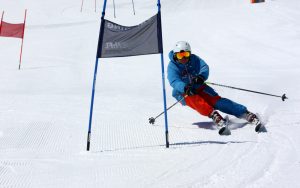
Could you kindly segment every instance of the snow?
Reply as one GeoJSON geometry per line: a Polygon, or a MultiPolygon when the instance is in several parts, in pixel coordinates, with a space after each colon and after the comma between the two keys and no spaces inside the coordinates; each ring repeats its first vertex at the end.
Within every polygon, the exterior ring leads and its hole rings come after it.
{"type": "MultiPolygon", "coordinates": [[[[202,57],[210,66],[210,76],[209,81],[279,95],[286,93],[289,99],[283,102],[278,98],[249,93],[215,86],[216,91],[221,95],[246,105],[252,111],[261,114],[267,122],[268,134],[256,134],[253,126],[240,124],[232,129],[232,136],[220,137],[210,119],[201,116],[191,109],[177,105],[168,112],[169,124],[170,148],[165,148],[164,117],[157,118],[155,126],[149,125],[148,118],[158,115],[163,109],[160,56],[155,55],[121,58],[100,59],[97,80],[91,142],[91,151],[86,151],[86,144],[93,75],[102,7],[102,2],[97,1],[97,13],[94,12],[94,1],[84,1],[82,14],[80,10],[81,1],[61,0],[34,0],[14,1],[0,0],[0,11],[5,9],[4,22],[23,22],[24,8],[28,9],[21,71],[18,68],[19,54],[21,39],[0,37],[0,187],[162,187],[200,187],[210,188],[229,187],[233,188],[256,187],[300,187],[300,138],[298,134],[300,130],[300,98],[299,79],[300,67],[298,62],[300,58],[300,2],[296,0],[268,0],[264,3],[252,4],[247,0],[162,0],[162,15],[165,69],[168,63],[168,52],[177,40],[186,40],[190,42],[193,52],[202,57]]],[[[131,0],[117,0],[115,19],[112,1],[108,1],[106,15],[111,21],[125,25],[134,25],[140,23],[155,14],[157,10],[156,1],[135,1],[136,15],[133,15],[131,0]]],[[[171,105],[176,101],[171,96],[171,88],[166,79],[167,104],[171,105]]]]}

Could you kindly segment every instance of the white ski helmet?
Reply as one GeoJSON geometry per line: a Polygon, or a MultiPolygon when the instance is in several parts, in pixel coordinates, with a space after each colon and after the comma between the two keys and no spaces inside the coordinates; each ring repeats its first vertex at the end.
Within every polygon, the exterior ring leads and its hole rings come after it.
{"type": "Polygon", "coordinates": [[[174,53],[183,51],[187,51],[191,52],[191,48],[189,43],[185,41],[178,41],[175,45],[173,49],[173,51],[174,53]]]}

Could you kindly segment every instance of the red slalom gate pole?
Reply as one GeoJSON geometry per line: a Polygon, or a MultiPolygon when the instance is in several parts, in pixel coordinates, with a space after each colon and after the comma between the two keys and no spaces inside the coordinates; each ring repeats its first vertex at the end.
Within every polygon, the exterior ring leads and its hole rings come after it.
{"type": "Polygon", "coordinates": [[[25,14],[24,21],[23,32],[22,39],[21,48],[20,55],[19,66],[19,70],[20,70],[22,58],[23,45],[24,37],[25,29],[26,19],[27,13],[27,9],[25,9],[25,14]]]}
{"type": "Polygon", "coordinates": [[[0,27],[0,35],[1,33],[2,23],[4,14],[4,10],[2,13],[0,27]]]}
{"type": "Polygon", "coordinates": [[[81,12],[82,12],[83,6],[83,1],[85,0],[82,0],[81,8],[81,12]]]}

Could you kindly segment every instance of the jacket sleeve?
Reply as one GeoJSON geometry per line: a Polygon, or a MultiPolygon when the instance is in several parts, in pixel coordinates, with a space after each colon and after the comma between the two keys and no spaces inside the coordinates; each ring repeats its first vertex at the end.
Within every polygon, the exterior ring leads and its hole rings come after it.
{"type": "Polygon", "coordinates": [[[181,79],[179,71],[176,69],[177,68],[173,66],[172,67],[171,62],[168,67],[168,79],[171,86],[176,90],[181,93],[184,93],[184,87],[186,86],[186,82],[185,84],[181,79]]]}
{"type": "Polygon", "coordinates": [[[205,80],[207,80],[209,75],[209,67],[206,63],[205,61],[198,57],[197,57],[199,61],[200,67],[199,74],[197,74],[203,76],[205,80]]]}

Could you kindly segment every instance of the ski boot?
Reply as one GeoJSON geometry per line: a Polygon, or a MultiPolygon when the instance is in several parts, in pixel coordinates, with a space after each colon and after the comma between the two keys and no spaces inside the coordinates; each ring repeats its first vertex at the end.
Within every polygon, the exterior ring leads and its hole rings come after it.
{"type": "Polygon", "coordinates": [[[255,131],[259,133],[260,132],[267,132],[266,129],[259,118],[258,119],[257,115],[251,112],[247,111],[245,115],[244,114],[244,119],[248,121],[250,123],[256,125],[255,130],[255,131]]]}
{"type": "Polygon", "coordinates": [[[219,134],[222,135],[231,135],[231,133],[229,129],[228,128],[226,119],[223,118],[217,111],[213,111],[209,117],[210,117],[217,126],[219,130],[219,134]]]}

